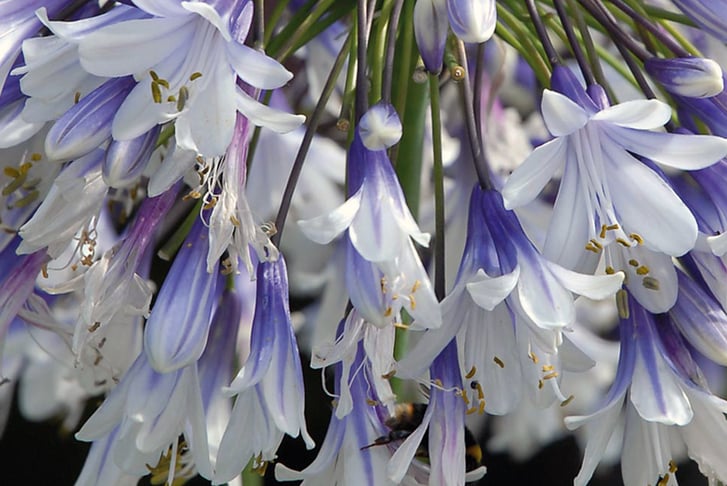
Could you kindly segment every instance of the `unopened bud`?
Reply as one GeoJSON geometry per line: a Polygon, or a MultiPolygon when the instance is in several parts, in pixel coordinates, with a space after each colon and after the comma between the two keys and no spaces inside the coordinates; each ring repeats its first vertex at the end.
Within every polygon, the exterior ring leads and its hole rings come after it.
{"type": "Polygon", "coordinates": [[[711,59],[694,57],[687,58],[672,58],[668,59],[658,58],[651,58],[645,62],[645,70],[668,91],[676,95],[697,98],[705,98],[714,96],[720,93],[724,88],[723,74],[719,65],[711,59]]]}

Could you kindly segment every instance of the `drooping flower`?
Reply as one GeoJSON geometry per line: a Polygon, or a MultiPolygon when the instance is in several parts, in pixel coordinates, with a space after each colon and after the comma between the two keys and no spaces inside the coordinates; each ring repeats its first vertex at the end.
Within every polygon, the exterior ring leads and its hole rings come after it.
{"type": "Polygon", "coordinates": [[[206,228],[201,220],[197,219],[174,260],[172,267],[160,290],[145,328],[145,350],[151,366],[159,372],[166,373],[189,365],[197,361],[204,351],[218,294],[217,290],[219,277],[218,271],[208,272],[207,268],[208,238],[206,228]]]}
{"type": "Polygon", "coordinates": [[[727,140],[715,136],[675,134],[655,131],[670,119],[671,108],[658,100],[639,100],[608,106],[597,85],[590,86],[588,94],[566,68],[560,67],[554,70],[552,85],[559,91],[544,90],[542,110],[546,125],[555,139],[540,146],[515,170],[502,189],[506,208],[519,207],[534,199],[559,168],[563,173],[544,249],[544,255],[569,268],[581,268],[588,257],[590,247],[600,248],[614,242],[631,247],[642,243],[649,249],[679,257],[693,248],[697,237],[697,225],[693,215],[665,180],[656,172],[632,154],[675,168],[689,170],[701,169],[712,164],[727,154],[727,140]]]}
{"type": "Polygon", "coordinates": [[[727,435],[727,424],[724,419],[727,403],[712,394],[707,387],[700,371],[670,320],[663,315],[655,316],[646,311],[635,299],[629,297],[628,307],[629,317],[621,320],[620,331],[621,352],[615,381],[601,408],[592,415],[567,417],[566,424],[571,430],[585,425],[589,437],[581,470],[575,480],[576,485],[587,484],[600,460],[611,436],[620,424],[624,425],[621,466],[624,483],[628,485],[654,483],[660,480],[673,481],[675,468],[674,457],[682,442],[686,445],[688,455],[698,463],[703,474],[712,480],[724,481],[727,471],[715,445],[721,443],[727,435]]]}
{"type": "Polygon", "coordinates": [[[490,39],[494,33],[497,21],[496,8],[496,2],[493,0],[447,0],[447,7],[449,22],[453,32],[461,39],[466,42],[475,43],[481,43],[490,39]]]}
{"type": "Polygon", "coordinates": [[[385,150],[369,150],[364,145],[358,130],[349,150],[349,199],[331,213],[298,223],[309,239],[325,245],[347,229],[347,288],[352,301],[367,321],[382,327],[397,318],[403,306],[414,319],[414,325],[420,328],[441,326],[440,311],[429,280],[413,245],[412,239],[424,246],[428,245],[430,236],[420,230],[409,210],[385,150]]]}
{"type": "Polygon", "coordinates": [[[714,96],[724,90],[723,72],[718,63],[710,59],[693,57],[685,58],[653,58],[647,59],[644,66],[647,72],[663,86],[668,91],[678,95],[687,97],[704,98],[714,96]]]}
{"type": "Polygon", "coordinates": [[[219,446],[214,481],[225,482],[237,476],[251,459],[259,467],[272,460],[284,434],[294,437],[301,435],[310,450],[315,444],[307,432],[304,415],[304,395],[302,373],[296,340],[293,332],[288,305],[288,289],[285,263],[282,255],[278,260],[261,262],[257,266],[257,291],[250,346],[250,356],[227,390],[236,398],[230,421],[219,446]]]}
{"type": "Polygon", "coordinates": [[[231,140],[237,111],[256,124],[280,131],[289,131],[302,123],[302,117],[276,111],[258,102],[237,85],[238,78],[258,89],[276,89],[291,79],[292,74],[271,58],[243,44],[251,24],[253,2],[206,3],[164,0],[152,2],[136,2],[137,6],[152,18],[125,21],[93,31],[78,42],[81,65],[91,74],[109,77],[136,76],[137,83],[118,109],[112,124],[112,136],[120,141],[138,137],[156,125],[175,120],[177,144],[185,148],[209,156],[223,156],[231,140]]]}
{"type": "Polygon", "coordinates": [[[467,240],[455,287],[443,302],[444,325],[439,329],[427,331],[416,347],[399,362],[397,373],[411,378],[420,375],[455,336],[460,352],[461,373],[480,384],[488,394],[485,410],[496,415],[512,411],[524,389],[537,404],[546,405],[556,399],[565,400],[558,388],[556,380],[560,363],[556,354],[564,339],[562,331],[575,322],[575,310],[572,292],[596,299],[602,299],[614,294],[624,281],[622,272],[601,276],[584,275],[566,269],[543,258],[528,239],[513,212],[505,209],[500,194],[493,190],[483,190],[476,185],[471,195],[467,240]]]}

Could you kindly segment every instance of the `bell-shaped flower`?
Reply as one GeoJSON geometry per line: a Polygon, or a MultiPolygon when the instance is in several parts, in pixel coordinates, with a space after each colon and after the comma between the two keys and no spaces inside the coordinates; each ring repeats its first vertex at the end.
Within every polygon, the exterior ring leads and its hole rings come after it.
{"type": "Polygon", "coordinates": [[[490,39],[494,33],[497,22],[496,8],[496,4],[495,0],[447,0],[447,8],[450,26],[455,35],[465,42],[474,43],[481,43],[490,39]]]}
{"type": "Polygon", "coordinates": [[[699,464],[700,471],[713,481],[724,481],[727,470],[715,446],[727,438],[727,424],[724,420],[727,403],[712,394],[707,388],[701,373],[681,337],[667,317],[650,315],[634,298],[628,297],[628,318],[621,320],[620,331],[621,352],[615,381],[601,408],[591,415],[566,417],[566,424],[571,430],[585,425],[589,437],[581,470],[575,480],[576,485],[587,484],[600,460],[614,431],[624,426],[623,444],[621,448],[621,467],[624,484],[657,483],[661,478],[670,481],[675,470],[674,456],[684,443],[689,456],[699,464]]]}
{"type": "Polygon", "coordinates": [[[623,272],[600,276],[583,275],[566,269],[543,258],[528,239],[514,213],[505,209],[500,194],[493,190],[483,190],[477,186],[473,189],[470,204],[467,239],[455,287],[443,302],[444,325],[439,329],[427,331],[415,348],[399,362],[397,374],[408,377],[418,377],[455,336],[461,353],[461,373],[480,384],[490,395],[487,401],[486,412],[503,415],[515,407],[523,390],[527,390],[536,402],[544,406],[556,399],[565,400],[557,385],[560,363],[556,354],[564,339],[562,330],[573,324],[576,316],[572,292],[595,299],[602,299],[614,294],[623,283],[623,272]]]}
{"type": "Polygon", "coordinates": [[[599,249],[613,242],[630,247],[643,243],[647,248],[674,256],[682,255],[694,247],[697,237],[697,225],[693,215],[664,179],[635,155],[678,169],[695,170],[709,166],[727,154],[727,140],[715,136],[676,134],[655,131],[669,120],[672,111],[669,106],[657,100],[635,100],[608,107],[597,85],[592,85],[587,93],[566,67],[555,68],[552,80],[553,88],[562,92],[545,90],[542,103],[542,111],[545,122],[554,139],[538,147],[513,173],[502,188],[506,208],[519,207],[533,200],[558,170],[562,169],[562,177],[544,249],[544,255],[569,268],[580,268],[591,246],[599,249]]]}
{"type": "Polygon", "coordinates": [[[16,146],[27,140],[43,128],[44,123],[28,121],[22,116],[24,107],[27,101],[27,97],[21,92],[19,78],[16,76],[10,76],[0,93],[0,149],[12,147],[16,146]]]}
{"type": "Polygon", "coordinates": [[[373,151],[386,149],[396,144],[400,140],[402,133],[402,126],[398,115],[394,107],[390,104],[378,103],[369,109],[361,118],[358,129],[363,143],[366,148],[373,151]]]}
{"type": "Polygon", "coordinates": [[[65,167],[55,180],[48,193],[30,220],[19,229],[19,234],[23,240],[17,251],[21,254],[30,253],[46,247],[50,258],[56,258],[66,249],[74,237],[82,231],[89,233],[88,228],[98,215],[108,190],[102,179],[101,164],[104,154],[102,149],[95,150],[75,160],[65,167]]]}
{"type": "Polygon", "coordinates": [[[350,363],[340,363],[335,366],[335,379],[334,394],[339,397],[321,448],[316,458],[308,467],[301,471],[294,471],[280,463],[276,465],[275,476],[278,481],[303,480],[303,485],[325,484],[335,486],[342,486],[348,484],[364,484],[390,486],[398,484],[387,477],[387,462],[391,456],[389,448],[383,445],[376,445],[377,439],[386,435],[386,427],[383,422],[386,412],[380,404],[375,390],[369,388],[369,381],[377,377],[366,361],[362,342],[354,343],[350,363]],[[347,366],[357,371],[351,376],[344,370],[347,366]],[[344,403],[343,396],[343,388],[347,389],[348,398],[344,403]]]}
{"type": "Polygon", "coordinates": [[[145,199],[140,206],[128,233],[124,239],[92,264],[87,271],[60,285],[50,288],[44,285],[44,290],[53,294],[66,293],[76,290],[83,292],[79,315],[73,335],[72,351],[79,354],[82,348],[99,329],[103,329],[118,315],[148,317],[153,291],[148,282],[140,274],[142,264],[154,237],[156,231],[174,202],[177,192],[176,187],[157,197],[145,199]]]}
{"type": "Polygon", "coordinates": [[[724,90],[724,83],[722,70],[718,63],[711,59],[694,57],[680,58],[659,58],[655,57],[647,60],[644,65],[646,71],[668,91],[677,95],[688,97],[703,98],[714,96],[724,90]]]}
{"type": "Polygon", "coordinates": [[[289,131],[302,123],[304,117],[280,112],[263,105],[237,85],[238,78],[257,89],[279,88],[292,78],[292,74],[276,61],[243,44],[251,24],[253,4],[186,2],[163,0],[152,2],[140,2],[135,4],[152,18],[124,21],[97,30],[83,37],[79,43],[80,61],[85,70],[98,76],[114,77],[135,76],[137,83],[121,105],[113,120],[112,135],[115,139],[126,140],[138,137],[156,125],[176,119],[176,143],[205,156],[223,156],[232,138],[235,122],[235,115],[238,111],[255,124],[281,131],[289,131]]]}
{"type": "Polygon", "coordinates": [[[114,462],[113,455],[113,447],[116,441],[119,428],[117,427],[110,433],[104,437],[93,442],[91,446],[79,476],[76,481],[76,486],[95,486],[99,484],[111,484],[115,486],[133,486],[137,485],[142,474],[131,475],[126,473],[114,462]]]}
{"type": "Polygon", "coordinates": [[[145,328],[145,350],[151,366],[159,372],[166,373],[194,363],[201,357],[206,345],[214,308],[218,297],[218,271],[208,272],[206,263],[209,244],[207,230],[201,219],[197,219],[175,258],[171,268],[159,292],[145,328]]]}
{"type": "Polygon", "coordinates": [[[421,423],[401,445],[388,463],[388,476],[397,483],[401,482],[411,462],[414,458],[426,434],[428,434],[429,485],[460,485],[470,481],[479,480],[486,472],[485,467],[479,464],[481,453],[479,446],[466,444],[465,435],[469,433],[465,427],[464,421],[466,406],[462,396],[467,393],[462,387],[462,380],[460,375],[455,341],[451,341],[433,362],[430,370],[431,378],[436,385],[431,390],[430,400],[421,423]],[[469,465],[466,459],[468,445],[472,451],[469,465]]]}
{"type": "Polygon", "coordinates": [[[431,73],[439,73],[442,67],[445,48],[449,27],[447,7],[447,0],[423,0],[416,2],[414,8],[414,31],[418,49],[427,70],[431,73]]]}
{"type": "Polygon", "coordinates": [[[349,199],[331,213],[298,223],[309,239],[325,245],[347,230],[348,259],[347,286],[353,303],[368,321],[381,326],[397,317],[402,304],[398,303],[398,309],[389,306],[386,300],[405,298],[408,303],[406,310],[415,318],[415,324],[421,328],[441,326],[441,318],[431,284],[424,271],[411,239],[424,246],[428,245],[430,236],[420,230],[406,204],[402,191],[385,150],[372,151],[365,147],[357,130],[349,152],[349,199]],[[352,281],[361,277],[361,282],[352,281]]]}
{"type": "Polygon", "coordinates": [[[261,468],[265,462],[272,460],[284,434],[296,437],[300,434],[309,449],[315,446],[307,431],[304,416],[304,389],[298,348],[292,326],[288,305],[288,289],[285,263],[282,255],[277,261],[259,262],[257,269],[257,291],[250,346],[250,355],[229,388],[229,393],[237,396],[230,420],[219,447],[214,480],[219,483],[228,481],[237,476],[251,459],[261,468]]]}
{"type": "MultiPolygon", "coordinates": [[[[112,449],[106,453],[126,475],[144,476],[149,473],[149,465],[158,465],[162,467],[166,457],[170,483],[174,479],[175,463],[186,465],[192,464],[202,476],[210,478],[212,473],[208,449],[203,402],[196,363],[169,373],[158,373],[150,366],[145,353],[141,353],[132,367],[106,398],[103,403],[86,422],[76,434],[77,439],[85,441],[113,441],[105,447],[112,449]],[[183,435],[188,448],[179,448],[179,435],[183,435]]],[[[187,476],[192,476],[188,467],[181,467],[187,476]]]]}

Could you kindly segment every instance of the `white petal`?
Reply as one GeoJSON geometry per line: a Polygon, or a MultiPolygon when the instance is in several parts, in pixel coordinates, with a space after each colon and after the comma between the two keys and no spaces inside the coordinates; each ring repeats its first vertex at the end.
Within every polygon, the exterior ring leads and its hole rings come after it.
{"type": "Polygon", "coordinates": [[[194,12],[214,26],[226,42],[230,42],[232,38],[229,29],[229,19],[221,17],[219,12],[215,8],[214,6],[201,2],[183,1],[181,4],[183,8],[190,12],[194,12]]]}
{"type": "Polygon", "coordinates": [[[715,236],[710,236],[706,237],[706,241],[712,253],[716,256],[723,256],[727,251],[727,232],[725,232],[715,236]]]}
{"type": "Polygon", "coordinates": [[[607,108],[594,115],[592,119],[607,122],[615,125],[637,129],[652,129],[662,126],[669,121],[672,112],[670,106],[665,103],[655,99],[649,100],[637,100],[627,101],[607,108]]]}
{"type": "Polygon", "coordinates": [[[598,276],[579,273],[569,270],[558,265],[546,261],[546,265],[550,270],[559,280],[564,287],[577,294],[596,300],[601,300],[614,294],[621,286],[625,276],[623,272],[619,272],[609,275],[602,275],[598,276]]]}
{"type": "Polygon", "coordinates": [[[671,167],[684,170],[698,170],[709,166],[727,155],[727,139],[720,137],[706,135],[662,133],[616,127],[609,127],[608,132],[612,139],[624,148],[629,151],[671,167]]]}
{"type": "Polygon", "coordinates": [[[477,305],[486,310],[491,311],[507,297],[515,287],[518,281],[520,274],[520,268],[518,265],[511,273],[496,277],[490,277],[481,269],[478,270],[476,276],[469,282],[466,285],[467,290],[472,299],[477,305]]]}
{"type": "Polygon", "coordinates": [[[329,213],[307,220],[303,220],[297,222],[302,232],[311,240],[319,244],[328,244],[335,238],[348,228],[359,210],[363,191],[363,186],[356,193],[340,206],[329,213]]]}
{"type": "Polygon", "coordinates": [[[648,350],[654,353],[649,358],[650,362],[646,364],[643,349],[637,355],[630,390],[630,401],[643,419],[649,421],[656,421],[668,425],[684,425],[689,423],[693,416],[693,411],[678,379],[665,360],[659,353],[661,352],[655,345],[651,345],[648,350]]]}
{"type": "Polygon", "coordinates": [[[551,134],[556,137],[570,134],[586,125],[589,119],[588,115],[585,110],[569,98],[562,94],[552,90],[544,89],[542,97],[541,109],[546,126],[551,134]]]}
{"type": "Polygon", "coordinates": [[[520,166],[515,169],[506,182],[501,192],[503,197],[505,208],[510,209],[524,205],[536,198],[559,167],[564,164],[568,144],[566,138],[556,138],[536,148],[520,166]]]}
{"type": "Polygon", "coordinates": [[[575,309],[571,293],[565,289],[559,280],[542,262],[536,260],[536,256],[529,256],[525,258],[520,258],[521,276],[518,282],[516,295],[517,301],[525,314],[538,326],[546,329],[563,327],[572,324],[575,318],[575,309]]]}
{"type": "Polygon", "coordinates": [[[279,133],[286,133],[299,127],[305,120],[305,116],[301,115],[295,115],[273,109],[259,102],[251,97],[239,88],[237,90],[237,109],[252,122],[256,125],[265,127],[279,133]]]}
{"type": "Polygon", "coordinates": [[[156,125],[167,121],[172,118],[164,112],[164,105],[151,102],[152,100],[148,83],[141,82],[136,85],[122,103],[113,119],[112,126],[112,135],[115,140],[131,140],[145,133],[156,125]]]}
{"type": "Polygon", "coordinates": [[[606,143],[602,145],[606,152],[608,163],[606,168],[611,179],[610,183],[613,193],[613,203],[625,231],[638,233],[644,239],[646,247],[674,256],[680,256],[693,248],[697,237],[697,226],[695,218],[671,187],[652,170],[626,152],[606,143]]]}
{"type": "Polygon", "coordinates": [[[293,74],[286,69],[278,62],[262,53],[243,45],[231,42],[226,45],[229,61],[233,68],[241,79],[252,86],[262,89],[271,89],[281,87],[293,77],[293,74]]]}
{"type": "Polygon", "coordinates": [[[79,45],[79,53],[82,67],[92,74],[115,77],[142,73],[177,51],[180,46],[189,45],[190,29],[184,27],[194,16],[147,19],[126,21],[103,28],[85,37],[79,45]]]}

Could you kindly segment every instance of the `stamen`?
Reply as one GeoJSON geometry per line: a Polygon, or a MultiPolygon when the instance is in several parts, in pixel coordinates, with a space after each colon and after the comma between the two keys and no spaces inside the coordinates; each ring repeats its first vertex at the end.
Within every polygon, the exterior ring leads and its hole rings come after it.
{"type": "Polygon", "coordinates": [[[189,78],[190,81],[194,81],[199,78],[202,77],[202,73],[200,72],[195,72],[191,74],[189,78]]]}
{"type": "Polygon", "coordinates": [[[40,153],[34,152],[35,153],[31,154],[31,159],[33,162],[37,162],[41,160],[42,160],[42,156],[40,153]]]}
{"type": "Polygon", "coordinates": [[[639,275],[647,275],[649,272],[649,268],[643,264],[636,269],[636,273],[639,275]]]}
{"type": "Polygon", "coordinates": [[[612,275],[616,273],[615,269],[611,266],[607,266],[605,269],[605,273],[608,275],[612,275]]]}
{"type": "Polygon", "coordinates": [[[18,208],[22,208],[28,206],[38,198],[40,193],[36,190],[33,190],[23,197],[14,202],[9,209],[18,208]]]}
{"type": "Polygon", "coordinates": [[[161,90],[158,83],[156,82],[152,82],[151,85],[151,92],[154,103],[160,104],[162,101],[162,95],[161,90]]]}
{"type": "Polygon", "coordinates": [[[673,474],[678,470],[678,468],[676,464],[673,460],[670,460],[668,464],[669,468],[669,472],[673,474]]]}
{"type": "Polygon", "coordinates": [[[504,362],[498,357],[496,355],[493,359],[493,360],[500,368],[504,368],[505,366],[504,362]]]}
{"type": "MultiPolygon", "coordinates": [[[[629,311],[628,298],[627,290],[621,289],[616,292],[616,302],[617,306],[618,314],[621,319],[627,319],[630,315],[629,311]]],[[[645,280],[651,277],[647,277],[643,280],[645,280]]]]}
{"type": "Polygon", "coordinates": [[[631,259],[628,261],[629,265],[630,265],[634,267],[638,267],[639,266],[639,262],[638,261],[634,259],[631,259]]]}
{"type": "Polygon", "coordinates": [[[599,253],[599,249],[596,247],[590,242],[589,243],[585,245],[585,249],[594,253],[599,253]]]}
{"type": "Polygon", "coordinates": [[[538,389],[542,389],[544,385],[544,384],[543,380],[539,379],[538,382],[538,386],[537,384],[538,389]]]}
{"type": "Polygon", "coordinates": [[[98,321],[97,321],[92,324],[92,325],[88,327],[88,331],[92,333],[94,332],[100,327],[101,323],[98,321]]]}
{"type": "Polygon", "coordinates": [[[371,399],[367,397],[366,400],[367,405],[371,406],[375,406],[379,404],[379,402],[375,400],[371,399]]]}
{"type": "Polygon", "coordinates": [[[230,215],[230,220],[235,227],[239,227],[241,224],[240,220],[234,215],[230,215]]]}
{"type": "Polygon", "coordinates": [[[657,486],[667,486],[669,481],[670,476],[669,473],[667,473],[657,482],[657,486]]]}
{"type": "Polygon", "coordinates": [[[561,407],[565,407],[566,406],[572,402],[574,398],[574,395],[570,395],[567,399],[561,402],[560,405],[561,407]]]}
{"type": "Polygon", "coordinates": [[[80,100],[81,96],[81,93],[78,91],[77,90],[74,94],[74,104],[78,104],[80,100]]]}
{"type": "Polygon", "coordinates": [[[553,365],[543,365],[542,368],[542,372],[546,373],[547,372],[555,370],[553,365]]]}
{"type": "Polygon", "coordinates": [[[595,239],[591,239],[590,241],[593,245],[594,246],[600,250],[604,249],[603,248],[603,245],[596,240],[595,239]]]}
{"type": "Polygon", "coordinates": [[[543,375],[543,380],[547,380],[551,379],[556,378],[559,376],[558,372],[554,371],[544,376],[543,375]]]}
{"type": "Polygon", "coordinates": [[[410,305],[411,309],[414,310],[416,309],[416,301],[413,295],[414,294],[409,294],[408,299],[409,297],[410,305]]]}
{"type": "Polygon", "coordinates": [[[642,237],[639,234],[635,233],[630,233],[629,236],[632,240],[636,241],[638,245],[642,245],[644,241],[642,237]]]}
{"type": "Polygon", "coordinates": [[[607,225],[603,224],[602,224],[599,236],[601,239],[605,239],[606,236],[606,232],[608,229],[607,225]]]}
{"type": "Polygon", "coordinates": [[[660,290],[660,285],[658,279],[657,279],[653,277],[647,276],[643,278],[642,283],[643,287],[649,290],[653,290],[656,291],[660,290]]]}
{"type": "Polygon", "coordinates": [[[421,281],[417,280],[415,280],[415,281],[410,292],[413,294],[414,293],[419,289],[421,285],[421,281]]]}
{"type": "Polygon", "coordinates": [[[475,375],[476,371],[476,367],[473,365],[469,371],[465,376],[466,379],[470,379],[471,378],[475,375]]]}
{"type": "Polygon", "coordinates": [[[631,243],[626,240],[622,238],[618,238],[617,237],[616,242],[627,248],[629,248],[631,247],[631,243]]]}
{"type": "Polygon", "coordinates": [[[386,380],[388,380],[395,376],[396,372],[396,370],[394,369],[385,374],[381,375],[382,378],[386,380]]]}
{"type": "Polygon", "coordinates": [[[528,354],[529,357],[534,364],[537,364],[539,361],[538,357],[531,351],[529,351],[528,354]]]}
{"type": "Polygon", "coordinates": [[[177,102],[176,107],[178,112],[184,111],[183,110],[189,97],[189,89],[185,86],[183,86],[179,89],[177,102]]]}

